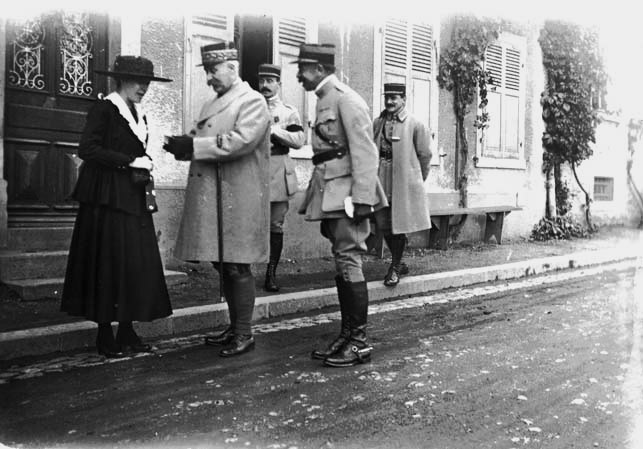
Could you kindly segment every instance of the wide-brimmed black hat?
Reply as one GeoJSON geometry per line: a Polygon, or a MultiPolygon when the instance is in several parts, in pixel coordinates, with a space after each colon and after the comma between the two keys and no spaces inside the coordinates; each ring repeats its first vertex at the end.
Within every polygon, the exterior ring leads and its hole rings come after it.
{"type": "Polygon", "coordinates": [[[259,65],[258,70],[258,76],[271,76],[280,79],[281,75],[281,67],[274,64],[265,63],[259,65]]]}
{"type": "Polygon", "coordinates": [[[398,95],[405,96],[406,94],[406,87],[404,83],[385,83],[384,86],[384,95],[398,95]]]}
{"type": "Polygon", "coordinates": [[[152,81],[169,82],[174,81],[171,79],[155,76],[154,73],[153,63],[149,59],[139,56],[120,55],[115,58],[115,60],[111,70],[95,70],[95,73],[102,74],[122,79],[139,79],[152,81]]]}
{"type": "Polygon", "coordinates": [[[334,66],[335,50],[335,44],[311,44],[307,43],[300,46],[298,59],[291,63],[312,63],[334,66]]]}

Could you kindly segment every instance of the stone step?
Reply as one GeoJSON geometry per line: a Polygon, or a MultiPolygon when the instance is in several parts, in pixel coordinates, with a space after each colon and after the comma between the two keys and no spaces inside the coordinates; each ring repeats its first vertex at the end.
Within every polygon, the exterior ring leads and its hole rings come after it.
{"type": "Polygon", "coordinates": [[[69,247],[73,230],[72,226],[66,227],[37,227],[9,228],[7,231],[7,248],[10,250],[16,250],[28,252],[38,251],[67,250],[69,247]]]}
{"type": "MultiPolygon", "coordinates": [[[[47,298],[60,298],[64,281],[63,277],[58,278],[40,279],[25,279],[6,281],[4,282],[10,289],[14,291],[25,301],[32,301],[47,298]]],[[[164,271],[166,283],[169,286],[178,284],[187,281],[187,273],[169,270],[164,271]]]]}
{"type": "Polygon", "coordinates": [[[0,280],[5,283],[9,281],[23,279],[43,279],[64,277],[67,262],[68,250],[46,251],[37,251],[29,252],[13,250],[0,251],[0,280]]]}

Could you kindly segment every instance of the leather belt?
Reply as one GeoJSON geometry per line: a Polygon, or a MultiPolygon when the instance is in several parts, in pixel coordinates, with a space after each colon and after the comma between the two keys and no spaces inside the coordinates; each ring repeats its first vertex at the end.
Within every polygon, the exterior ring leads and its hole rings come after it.
{"type": "Polygon", "coordinates": [[[344,148],[335,149],[326,151],[314,154],[312,158],[313,165],[318,165],[325,162],[335,159],[339,159],[343,157],[343,156],[347,154],[347,150],[344,148]]]}
{"type": "Polygon", "coordinates": [[[285,155],[289,154],[289,148],[285,146],[277,145],[273,145],[271,148],[271,155],[285,155]]]}

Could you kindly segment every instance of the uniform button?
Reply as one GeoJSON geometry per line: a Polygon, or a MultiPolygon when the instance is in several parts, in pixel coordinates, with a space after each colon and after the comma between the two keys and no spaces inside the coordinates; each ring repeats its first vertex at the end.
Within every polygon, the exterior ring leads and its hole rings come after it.
{"type": "Polygon", "coordinates": [[[208,127],[210,128],[213,126],[210,124],[208,124],[208,127]]]}
{"type": "Polygon", "coordinates": [[[200,177],[203,175],[200,173],[198,173],[197,176],[200,177]]]}

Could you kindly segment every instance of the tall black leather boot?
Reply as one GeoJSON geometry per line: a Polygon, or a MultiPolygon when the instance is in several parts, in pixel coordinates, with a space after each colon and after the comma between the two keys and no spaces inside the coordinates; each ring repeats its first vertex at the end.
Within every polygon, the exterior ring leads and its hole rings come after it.
{"type": "Polygon", "coordinates": [[[372,349],[367,340],[366,332],[368,309],[368,293],[366,281],[347,283],[348,289],[350,292],[350,298],[347,309],[349,322],[350,332],[349,338],[339,350],[325,359],[323,364],[333,367],[347,367],[370,361],[372,349]]]}
{"type": "Polygon", "coordinates": [[[350,333],[350,325],[347,308],[351,293],[347,284],[341,276],[337,275],[335,278],[337,289],[340,308],[341,320],[341,325],[340,332],[337,338],[331,342],[327,348],[315,350],[310,354],[313,359],[323,360],[337,352],[345,343],[349,339],[350,333]]]}
{"type": "Polygon", "coordinates": [[[254,276],[250,273],[230,275],[231,290],[230,294],[236,314],[235,322],[232,324],[234,329],[234,336],[225,348],[220,351],[219,355],[223,357],[228,357],[242,354],[254,349],[255,342],[252,333],[251,324],[255,301],[255,283],[254,276]]]}
{"type": "Polygon", "coordinates": [[[384,280],[384,285],[389,286],[394,286],[398,284],[400,280],[401,274],[405,274],[408,273],[408,268],[404,270],[401,262],[404,250],[407,242],[407,238],[405,234],[386,235],[385,237],[387,244],[391,252],[392,257],[392,261],[384,280]]]}
{"type": "Polygon", "coordinates": [[[279,287],[276,281],[276,269],[279,262],[283,246],[283,233],[270,232],[270,255],[269,264],[267,265],[264,286],[265,291],[274,292],[279,291],[279,287]]]}
{"type": "Polygon", "coordinates": [[[205,344],[208,345],[215,346],[226,345],[232,342],[234,335],[234,324],[236,321],[236,310],[234,301],[232,301],[232,281],[229,276],[224,273],[223,276],[223,292],[228,308],[229,318],[230,324],[224,331],[215,335],[207,336],[205,338],[205,344]]]}

